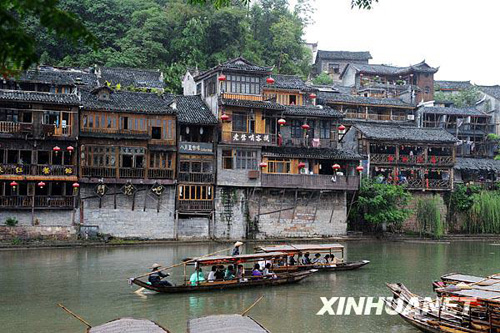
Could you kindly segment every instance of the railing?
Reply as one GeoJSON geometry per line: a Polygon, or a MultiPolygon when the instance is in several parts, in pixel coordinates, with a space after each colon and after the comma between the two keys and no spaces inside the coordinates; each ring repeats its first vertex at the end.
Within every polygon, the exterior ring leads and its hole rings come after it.
{"type": "Polygon", "coordinates": [[[222,141],[225,143],[237,143],[249,145],[259,145],[261,146],[276,145],[277,141],[277,135],[273,134],[266,134],[250,133],[231,131],[222,131],[222,141]]]}
{"type": "Polygon", "coordinates": [[[69,126],[65,126],[67,127],[55,127],[54,134],[54,136],[70,136],[71,134],[71,127],[69,126]]]}
{"type": "Polygon", "coordinates": [[[399,163],[404,164],[424,164],[425,160],[425,157],[422,155],[400,155],[399,158],[399,163]]]}
{"type": "Polygon", "coordinates": [[[115,178],[116,176],[116,168],[106,167],[93,167],[83,166],[82,169],[82,177],[103,178],[115,178]]]}
{"type": "Polygon", "coordinates": [[[373,163],[395,163],[396,160],[395,155],[396,154],[383,154],[373,153],[371,154],[370,155],[370,162],[373,163]]]}
{"type": "Polygon", "coordinates": [[[70,165],[43,165],[21,164],[7,164],[5,165],[0,165],[0,175],[21,175],[44,176],[71,176],[76,175],[76,166],[70,165]]]}
{"type": "Polygon", "coordinates": [[[438,165],[452,165],[454,164],[453,157],[454,156],[428,156],[428,163],[438,165]]]}
{"type": "Polygon", "coordinates": [[[149,169],[148,172],[148,178],[151,179],[173,179],[174,177],[174,171],[171,169],[149,169]]]}
{"type": "Polygon", "coordinates": [[[263,95],[251,95],[241,94],[227,93],[223,93],[222,96],[222,98],[227,99],[246,100],[257,101],[263,101],[264,99],[263,95]]]}
{"type": "Polygon", "coordinates": [[[211,200],[179,200],[178,203],[178,210],[181,212],[208,212],[212,210],[213,208],[213,201],[211,200]]]}
{"type": "Polygon", "coordinates": [[[206,183],[214,183],[214,174],[210,173],[190,173],[180,172],[178,176],[178,181],[181,182],[206,183]]]}
{"type": "Polygon", "coordinates": [[[83,128],[82,131],[83,134],[113,134],[134,135],[138,135],[147,136],[149,131],[145,130],[144,131],[138,130],[123,129],[111,128],[83,128]]]}
{"type": "Polygon", "coordinates": [[[343,190],[358,190],[360,181],[359,176],[349,176],[317,175],[295,174],[270,174],[262,173],[261,183],[263,187],[288,188],[320,189],[343,190]]]}
{"type": "Polygon", "coordinates": [[[119,174],[120,178],[144,178],[145,174],[145,170],[144,169],[130,168],[120,168],[119,170],[119,174]]]}
{"type": "Polygon", "coordinates": [[[9,122],[5,121],[0,121],[0,132],[3,133],[14,133],[19,132],[21,127],[20,124],[20,123],[9,122]]]}
{"type": "Polygon", "coordinates": [[[348,112],[344,115],[349,119],[367,119],[371,120],[390,121],[406,121],[408,120],[406,115],[393,115],[387,114],[359,113],[348,112]]]}
{"type": "Polygon", "coordinates": [[[446,165],[453,165],[454,161],[453,156],[428,156],[426,160],[424,155],[399,155],[398,161],[395,154],[378,154],[374,153],[370,155],[370,162],[373,163],[382,163],[380,164],[388,163],[390,164],[398,162],[400,164],[406,164],[410,165],[419,164],[446,165]]]}
{"type": "Polygon", "coordinates": [[[2,196],[0,199],[0,208],[11,208],[15,209],[28,208],[33,208],[33,197],[34,199],[34,208],[72,208],[74,204],[74,197],[72,196],[9,196],[2,196]]]}

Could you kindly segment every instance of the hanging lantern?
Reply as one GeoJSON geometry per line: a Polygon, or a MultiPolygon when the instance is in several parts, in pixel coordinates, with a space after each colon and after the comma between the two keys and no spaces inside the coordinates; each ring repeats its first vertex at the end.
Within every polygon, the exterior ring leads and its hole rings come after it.
{"type": "Polygon", "coordinates": [[[19,185],[16,181],[12,181],[10,184],[10,185],[14,191],[15,191],[18,185],[19,185]]]}
{"type": "Polygon", "coordinates": [[[266,80],[267,83],[269,84],[273,84],[275,83],[275,79],[271,77],[268,77],[266,80]]]}
{"type": "Polygon", "coordinates": [[[310,126],[307,124],[303,124],[301,127],[302,129],[306,131],[310,129],[310,126]]]}
{"type": "Polygon", "coordinates": [[[223,82],[226,81],[226,76],[224,74],[220,74],[218,78],[219,82],[223,82]]]}
{"type": "Polygon", "coordinates": [[[265,162],[261,162],[259,165],[259,167],[264,168],[268,166],[269,165],[265,162]]]}
{"type": "Polygon", "coordinates": [[[286,124],[286,120],[282,118],[278,120],[278,124],[281,126],[287,125],[286,124]]]}
{"type": "Polygon", "coordinates": [[[39,188],[43,189],[45,187],[46,183],[42,181],[41,181],[37,184],[39,188]]]}
{"type": "MultiPolygon", "coordinates": [[[[75,196],[79,193],[78,192],[80,185],[78,182],[76,182],[72,184],[73,189],[73,193],[75,196]]],[[[99,193],[98,194],[99,196],[99,193]]]]}
{"type": "Polygon", "coordinates": [[[331,167],[335,170],[338,170],[342,167],[338,164],[335,164],[331,167]]]}
{"type": "Polygon", "coordinates": [[[341,124],[338,128],[339,132],[343,132],[347,129],[346,128],[345,126],[341,124]]]}
{"type": "Polygon", "coordinates": [[[72,187],[75,188],[79,188],[80,186],[81,185],[77,182],[76,182],[72,184],[72,187]]]}
{"type": "Polygon", "coordinates": [[[364,170],[363,166],[357,166],[356,169],[356,171],[361,172],[364,170]]]}
{"type": "Polygon", "coordinates": [[[53,146],[53,151],[54,151],[56,155],[61,151],[61,148],[59,146],[55,146],[54,148],[53,146]]]}
{"type": "Polygon", "coordinates": [[[300,162],[298,165],[298,168],[301,169],[305,168],[306,164],[304,162],[300,162]]]}
{"type": "Polygon", "coordinates": [[[312,93],[308,96],[312,99],[316,99],[317,95],[314,93],[312,93]]]}
{"type": "Polygon", "coordinates": [[[74,147],[73,146],[69,146],[66,148],[69,153],[72,154],[73,150],[74,152],[74,147]]]}
{"type": "Polygon", "coordinates": [[[222,114],[221,116],[221,120],[223,121],[227,121],[231,118],[226,114],[222,114]]]}

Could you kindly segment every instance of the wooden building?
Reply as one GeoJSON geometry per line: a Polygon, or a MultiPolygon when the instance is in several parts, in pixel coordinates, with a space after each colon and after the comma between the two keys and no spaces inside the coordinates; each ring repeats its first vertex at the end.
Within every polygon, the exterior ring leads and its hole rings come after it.
{"type": "Polygon", "coordinates": [[[483,158],[473,158],[457,157],[455,166],[454,167],[454,182],[460,184],[470,184],[479,185],[489,189],[499,190],[497,185],[500,178],[500,161],[498,160],[483,158]]]}
{"type": "Polygon", "coordinates": [[[313,67],[313,71],[316,76],[322,73],[327,73],[335,81],[341,81],[340,75],[348,64],[353,63],[364,64],[368,64],[370,59],[372,59],[370,52],[366,51],[355,52],[349,51],[334,51],[318,50],[313,67]]]}

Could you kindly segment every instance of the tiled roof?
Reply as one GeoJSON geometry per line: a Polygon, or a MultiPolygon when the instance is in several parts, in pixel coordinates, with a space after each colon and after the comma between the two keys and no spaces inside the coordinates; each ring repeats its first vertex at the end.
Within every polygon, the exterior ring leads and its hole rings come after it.
{"type": "Polygon", "coordinates": [[[446,107],[439,107],[433,106],[435,107],[423,107],[419,110],[423,112],[423,113],[442,114],[450,115],[467,116],[489,116],[483,112],[473,108],[468,108],[446,107]]]}
{"type": "Polygon", "coordinates": [[[306,158],[329,159],[359,160],[363,157],[362,156],[351,150],[336,149],[330,148],[318,148],[296,147],[264,147],[262,151],[262,156],[283,157],[299,157],[306,158]]]}
{"type": "Polygon", "coordinates": [[[454,81],[436,80],[434,84],[435,89],[438,90],[464,90],[468,89],[472,87],[472,84],[468,81],[454,81]]]}
{"type": "Polygon", "coordinates": [[[491,96],[496,99],[500,99],[500,85],[496,85],[494,86],[478,86],[479,90],[486,94],[490,95],[491,96]]]}
{"type": "Polygon", "coordinates": [[[59,94],[44,92],[36,92],[17,90],[0,90],[0,101],[5,101],[36,102],[40,103],[55,104],[80,105],[80,100],[76,94],[59,94]]]}
{"type": "Polygon", "coordinates": [[[277,74],[272,76],[275,80],[274,84],[267,84],[263,85],[267,88],[284,89],[294,89],[304,91],[316,91],[315,87],[307,86],[306,84],[299,76],[295,75],[287,75],[277,74]]]}
{"type": "Polygon", "coordinates": [[[376,140],[388,140],[396,142],[414,142],[437,143],[454,143],[458,141],[454,136],[443,129],[427,128],[421,128],[409,126],[387,125],[363,124],[355,124],[354,127],[358,129],[366,138],[376,140]]]}
{"type": "Polygon", "coordinates": [[[359,96],[346,94],[325,93],[319,92],[318,96],[318,100],[321,100],[322,103],[343,104],[361,105],[382,106],[386,106],[406,108],[413,108],[416,106],[403,101],[399,99],[393,98],[379,98],[359,96]]]}
{"type": "Polygon", "coordinates": [[[109,100],[99,100],[98,95],[94,92],[89,91],[85,89],[81,89],[83,109],[90,110],[97,110],[121,112],[142,113],[148,113],[169,114],[174,113],[174,110],[169,107],[165,96],[154,93],[148,93],[124,91],[113,91],[110,95],[109,100]]]}
{"type": "Polygon", "coordinates": [[[260,66],[253,64],[242,57],[237,58],[233,59],[226,62],[218,65],[201,73],[194,78],[197,81],[206,77],[216,72],[221,71],[227,70],[231,71],[250,72],[254,72],[262,74],[270,74],[272,69],[271,67],[260,66]]]}
{"type": "Polygon", "coordinates": [[[343,117],[343,115],[338,111],[331,108],[327,106],[314,106],[286,106],[283,114],[293,116],[302,116],[333,117],[343,117]]]}
{"type": "Polygon", "coordinates": [[[318,50],[317,59],[325,59],[342,60],[367,61],[372,58],[372,57],[369,51],[361,51],[357,52],[349,51],[332,51],[318,50]]]}
{"type": "Polygon", "coordinates": [[[123,68],[101,67],[97,70],[100,72],[99,79],[101,85],[104,85],[106,81],[115,86],[119,83],[123,89],[130,86],[138,88],[150,88],[161,89],[165,87],[165,84],[162,78],[162,73],[158,70],[123,68]]]}
{"type": "Polygon", "coordinates": [[[237,99],[221,99],[221,101],[222,105],[239,107],[250,108],[260,109],[277,110],[285,110],[285,107],[283,105],[275,103],[276,102],[262,101],[243,100],[237,99]]]}
{"type": "Polygon", "coordinates": [[[40,83],[52,85],[74,85],[75,83],[72,77],[65,72],[57,69],[46,67],[48,68],[41,68],[38,70],[31,70],[23,71],[18,78],[13,78],[14,81],[21,82],[25,82],[40,83]]]}
{"type": "Polygon", "coordinates": [[[475,171],[500,172],[500,160],[489,159],[481,158],[464,158],[456,157],[456,163],[454,167],[456,170],[467,171],[475,171]]]}
{"type": "Polygon", "coordinates": [[[176,110],[179,122],[182,123],[196,124],[211,125],[219,123],[216,117],[215,117],[207,106],[203,101],[200,96],[194,95],[196,96],[176,96],[175,98],[176,110]]]}
{"type": "Polygon", "coordinates": [[[347,66],[344,70],[341,75],[342,76],[344,75],[348,67],[352,67],[358,72],[375,75],[401,75],[408,74],[412,72],[416,72],[433,73],[437,72],[438,68],[434,68],[429,66],[423,60],[423,62],[405,67],[401,67],[379,64],[364,64],[352,63],[347,66]]]}

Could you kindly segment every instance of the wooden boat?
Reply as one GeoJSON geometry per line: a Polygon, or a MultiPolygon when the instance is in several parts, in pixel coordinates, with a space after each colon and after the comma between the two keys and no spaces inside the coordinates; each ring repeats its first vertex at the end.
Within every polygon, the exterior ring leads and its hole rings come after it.
{"type": "Polygon", "coordinates": [[[253,277],[246,274],[244,279],[236,279],[220,281],[206,282],[208,281],[199,282],[195,285],[191,285],[187,280],[187,273],[186,275],[187,266],[204,267],[202,266],[222,265],[226,264],[235,265],[247,263],[255,263],[260,261],[273,262],[279,258],[281,258],[287,253],[279,252],[267,253],[249,254],[233,256],[217,256],[194,259],[184,265],[184,282],[182,285],[172,286],[151,285],[150,283],[139,278],[131,278],[130,282],[146,289],[163,293],[177,293],[206,291],[221,290],[252,287],[271,286],[277,286],[300,282],[302,280],[310,276],[315,270],[274,272],[273,276],[253,277]]]}
{"type": "Polygon", "coordinates": [[[248,316],[234,314],[232,315],[216,315],[193,319],[189,320],[187,326],[187,333],[215,333],[223,331],[226,332],[242,332],[263,333],[267,333],[271,332],[268,330],[252,318],[248,316]]]}
{"type": "Polygon", "coordinates": [[[263,252],[267,253],[276,252],[284,252],[289,256],[296,256],[294,255],[309,253],[313,255],[317,253],[324,255],[329,254],[330,256],[340,254],[339,258],[335,257],[337,262],[321,263],[317,263],[309,265],[298,264],[273,268],[275,272],[281,271],[318,269],[318,271],[341,271],[354,270],[363,267],[371,262],[368,260],[364,260],[348,262],[344,262],[344,245],[333,243],[331,244],[296,244],[284,245],[260,246],[256,248],[256,252],[263,252]]]}
{"type": "Polygon", "coordinates": [[[169,333],[168,330],[157,323],[149,320],[144,319],[124,318],[120,318],[108,322],[104,324],[97,326],[87,328],[86,333],[115,333],[119,332],[123,333],[130,332],[137,332],[160,333],[169,333]]]}

